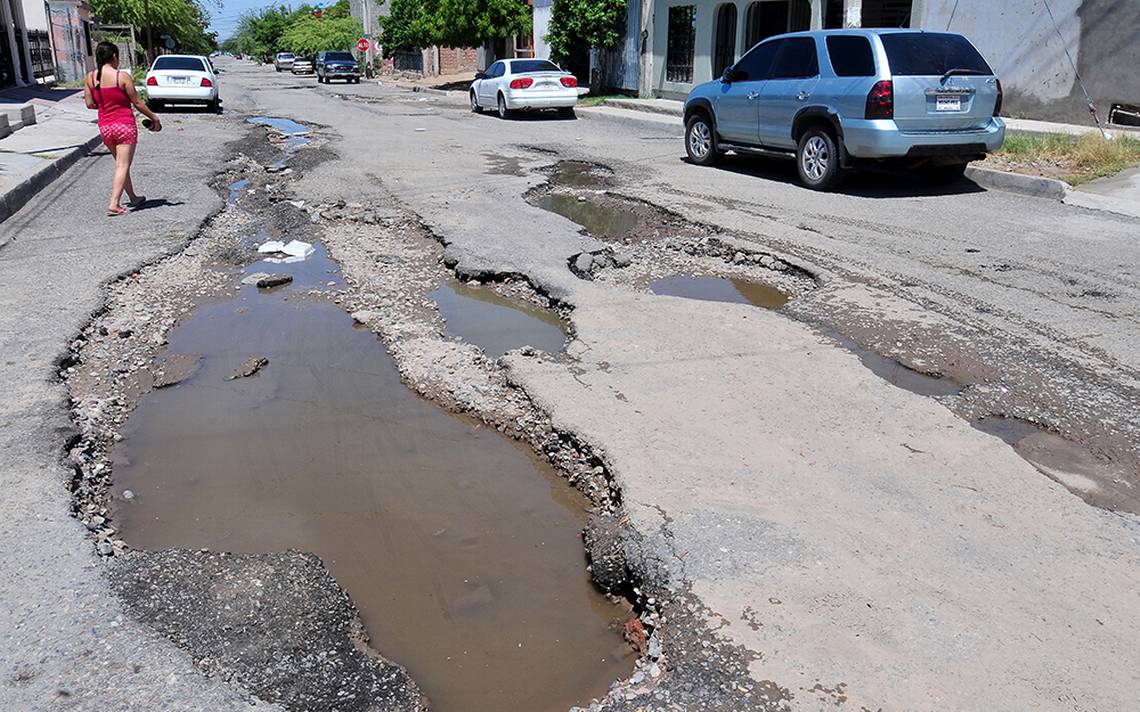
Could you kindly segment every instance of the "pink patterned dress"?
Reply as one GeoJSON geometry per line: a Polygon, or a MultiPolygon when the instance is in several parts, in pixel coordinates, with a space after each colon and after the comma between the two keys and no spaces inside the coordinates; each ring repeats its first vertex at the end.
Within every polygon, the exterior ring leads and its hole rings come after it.
{"type": "Polygon", "coordinates": [[[138,130],[131,104],[126,94],[118,85],[119,73],[116,69],[116,77],[114,86],[103,86],[97,77],[92,92],[98,107],[98,123],[104,144],[109,148],[119,145],[135,145],[138,140],[138,130]]]}

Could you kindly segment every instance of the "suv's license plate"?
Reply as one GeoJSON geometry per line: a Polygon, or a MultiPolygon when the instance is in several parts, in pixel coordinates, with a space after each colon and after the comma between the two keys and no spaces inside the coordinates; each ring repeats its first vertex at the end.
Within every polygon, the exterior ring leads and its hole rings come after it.
{"type": "Polygon", "coordinates": [[[950,95],[938,95],[936,98],[936,111],[942,112],[947,111],[961,111],[961,97],[950,95]]]}

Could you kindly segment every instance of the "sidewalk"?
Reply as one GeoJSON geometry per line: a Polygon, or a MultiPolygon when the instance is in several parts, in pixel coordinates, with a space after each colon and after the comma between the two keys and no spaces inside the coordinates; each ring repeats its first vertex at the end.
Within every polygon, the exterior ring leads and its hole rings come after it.
{"type": "Polygon", "coordinates": [[[58,177],[80,158],[100,142],[95,113],[86,108],[81,91],[43,88],[21,88],[0,93],[0,114],[10,117],[18,115],[29,116],[28,106],[34,110],[33,122],[23,121],[15,132],[0,139],[0,223],[19,210],[33,196],[58,177]]]}

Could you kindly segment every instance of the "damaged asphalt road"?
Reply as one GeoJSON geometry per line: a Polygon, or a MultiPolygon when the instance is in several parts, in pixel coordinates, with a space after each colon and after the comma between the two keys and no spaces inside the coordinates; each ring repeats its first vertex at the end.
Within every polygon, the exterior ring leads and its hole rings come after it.
{"type": "MultiPolygon", "coordinates": [[[[633,606],[621,633],[638,660],[609,691],[578,703],[590,710],[1127,708],[1140,693],[1135,680],[1140,543],[1137,502],[1136,286],[1128,274],[1137,257],[1129,226],[1110,216],[963,187],[946,195],[879,180],[865,192],[823,197],[791,186],[777,169],[742,161],[718,172],[682,164],[678,128],[581,114],[579,121],[501,121],[468,113],[461,98],[428,97],[372,85],[320,88],[242,63],[226,73],[230,111],[286,117],[317,128],[325,145],[272,172],[284,181],[258,187],[244,205],[277,236],[324,242],[345,280],[325,291],[346,314],[379,334],[409,387],[532,448],[585,496],[592,515],[584,542],[596,583],[633,606]],[[561,316],[571,336],[564,355],[522,348],[496,360],[448,337],[430,294],[453,277],[561,316]],[[1089,473],[1040,463],[970,424],[988,415],[1034,422],[1087,454],[1089,473]],[[961,384],[929,397],[897,387],[828,335],[835,331],[914,370],[961,384]],[[765,284],[779,299],[706,301],[655,293],[654,284],[677,276],[765,284]],[[550,184],[561,158],[594,165],[605,180],[550,184]],[[627,213],[596,227],[573,220],[578,202],[627,213]],[[557,213],[542,196],[565,195],[557,213]]],[[[292,709],[359,707],[328,702],[328,684],[344,676],[357,699],[383,709],[415,709],[420,693],[372,631],[361,631],[350,601],[315,557],[297,553],[227,556],[201,551],[129,552],[104,505],[115,474],[105,467],[119,427],[150,387],[176,388],[200,376],[198,358],[156,362],[167,336],[198,303],[232,288],[209,277],[208,264],[249,264],[249,247],[225,241],[248,227],[239,218],[198,229],[226,191],[213,172],[227,165],[227,181],[280,155],[236,116],[193,117],[152,155],[196,145],[204,157],[151,184],[189,186],[184,204],[117,228],[130,238],[90,234],[77,211],[54,212],[52,199],[99,206],[107,161],[89,160],[90,186],[63,181],[2,227],[20,232],[0,254],[0,275],[13,307],[4,316],[6,384],[17,397],[4,405],[5,529],[14,572],[4,584],[2,700],[22,709],[56,704],[226,709],[276,702],[292,709]],[[104,440],[72,440],[63,386],[52,381],[57,357],[73,390],[105,388],[82,374],[96,348],[112,373],[116,355],[130,354],[114,383],[136,382],[97,409],[76,408],[80,431],[104,440]],[[327,640],[328,664],[313,678],[256,665],[258,655],[307,664],[289,635],[327,640]],[[93,479],[75,521],[59,453],[68,442],[93,479]],[[101,283],[127,271],[97,322],[101,283]],[[296,616],[296,630],[275,633],[273,611],[296,616]],[[234,648],[235,631],[254,632],[252,648],[234,648]],[[136,273],[129,271],[164,254],[176,256],[136,273]],[[137,323],[136,291],[151,318],[137,323]],[[277,594],[252,588],[277,581],[277,594]]]]}

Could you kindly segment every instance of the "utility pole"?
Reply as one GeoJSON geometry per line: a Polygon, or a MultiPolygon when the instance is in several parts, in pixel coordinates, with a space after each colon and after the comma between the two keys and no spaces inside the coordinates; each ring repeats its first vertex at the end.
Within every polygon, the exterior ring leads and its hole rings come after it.
{"type": "Polygon", "coordinates": [[[146,54],[148,70],[154,60],[153,53],[153,46],[152,29],[149,17],[149,0],[143,0],[143,5],[144,23],[146,26],[146,54]]]}

